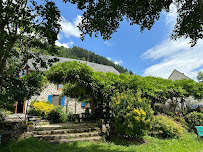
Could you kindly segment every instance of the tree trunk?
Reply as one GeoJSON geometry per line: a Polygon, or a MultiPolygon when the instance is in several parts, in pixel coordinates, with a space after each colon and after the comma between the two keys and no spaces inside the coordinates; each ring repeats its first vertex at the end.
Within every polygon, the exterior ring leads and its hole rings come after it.
{"type": "Polygon", "coordinates": [[[92,98],[91,111],[94,116],[95,114],[96,101],[96,100],[94,96],[92,98]]]}

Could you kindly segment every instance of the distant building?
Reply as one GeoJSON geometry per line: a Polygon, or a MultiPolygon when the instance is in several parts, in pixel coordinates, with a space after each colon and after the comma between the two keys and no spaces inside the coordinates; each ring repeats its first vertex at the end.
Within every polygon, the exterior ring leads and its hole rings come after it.
{"type": "MultiPolygon", "coordinates": [[[[197,106],[203,107],[203,99],[198,99],[200,100],[194,99],[195,98],[191,96],[186,98],[185,99],[186,102],[184,104],[188,103],[186,104],[188,105],[192,108],[194,108],[199,107],[197,106]]],[[[168,79],[173,81],[178,80],[185,79],[189,80],[190,78],[183,73],[179,72],[178,70],[174,69],[174,70],[171,74],[168,79]]],[[[178,107],[181,107],[181,104],[179,103],[178,107]]]]}
{"type": "Polygon", "coordinates": [[[190,78],[183,73],[182,73],[175,69],[171,74],[168,79],[173,81],[178,80],[185,79],[189,80],[190,78]]]}

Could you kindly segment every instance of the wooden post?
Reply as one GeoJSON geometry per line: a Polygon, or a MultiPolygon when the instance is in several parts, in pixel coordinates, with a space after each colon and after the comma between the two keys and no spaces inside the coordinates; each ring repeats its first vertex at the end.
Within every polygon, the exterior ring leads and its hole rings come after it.
{"type": "Polygon", "coordinates": [[[15,102],[14,106],[15,108],[15,114],[17,114],[17,108],[18,102],[15,102]]]}
{"type": "Polygon", "coordinates": [[[75,115],[76,113],[76,106],[77,98],[75,101],[75,115]]]}
{"type": "Polygon", "coordinates": [[[92,98],[91,111],[94,116],[95,113],[96,101],[94,95],[92,98]]]}

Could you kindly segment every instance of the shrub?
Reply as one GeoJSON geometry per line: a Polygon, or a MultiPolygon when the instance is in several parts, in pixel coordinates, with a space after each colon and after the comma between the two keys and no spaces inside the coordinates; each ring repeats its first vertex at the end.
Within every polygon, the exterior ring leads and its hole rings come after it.
{"type": "Polygon", "coordinates": [[[114,123],[113,125],[117,134],[127,136],[136,136],[138,137],[144,135],[145,131],[150,129],[150,123],[153,117],[153,112],[149,104],[146,99],[141,99],[139,92],[135,95],[134,95],[128,92],[123,92],[125,93],[117,94],[116,97],[112,98],[112,108],[114,119],[114,123]]]}
{"type": "Polygon", "coordinates": [[[54,106],[54,110],[52,110],[48,117],[48,119],[53,120],[51,121],[57,123],[60,122],[66,122],[68,119],[69,111],[67,115],[64,108],[65,107],[59,106],[54,106]]]}
{"type": "Polygon", "coordinates": [[[195,112],[191,112],[191,113],[185,116],[185,121],[186,121],[189,128],[189,130],[195,130],[196,132],[195,126],[203,126],[203,113],[195,112]]]}
{"type": "Polygon", "coordinates": [[[154,124],[153,128],[157,131],[158,131],[160,136],[165,138],[166,137],[171,137],[178,138],[182,136],[183,136],[183,128],[180,123],[174,121],[174,119],[165,115],[157,115],[155,118],[154,124]]]}
{"type": "Polygon", "coordinates": [[[38,101],[34,101],[33,103],[32,101],[32,106],[31,113],[39,116],[46,117],[47,117],[52,110],[54,110],[54,106],[48,102],[38,101]]]}

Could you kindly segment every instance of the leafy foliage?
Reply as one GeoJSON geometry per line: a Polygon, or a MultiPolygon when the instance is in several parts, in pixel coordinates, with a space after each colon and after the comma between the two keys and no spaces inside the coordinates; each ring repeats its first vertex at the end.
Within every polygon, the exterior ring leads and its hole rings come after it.
{"type": "Polygon", "coordinates": [[[5,77],[4,83],[0,91],[0,107],[3,107],[11,110],[12,112],[13,110],[13,102],[16,101],[20,102],[24,101],[25,97],[26,99],[30,99],[32,95],[40,94],[41,91],[47,82],[47,80],[41,72],[34,72],[24,76],[21,78],[19,78],[19,75],[15,77],[12,77],[14,72],[15,74],[16,72],[10,69],[6,75],[4,75],[5,77]]]}
{"type": "Polygon", "coordinates": [[[137,137],[144,135],[145,131],[150,129],[150,124],[153,118],[153,112],[151,108],[150,107],[149,102],[145,99],[141,99],[141,95],[138,93],[135,95],[131,94],[128,92],[124,92],[116,95],[116,97],[113,97],[111,103],[112,107],[112,111],[114,120],[114,124],[113,125],[117,134],[123,135],[134,136],[139,136],[137,137]]]}
{"type": "Polygon", "coordinates": [[[54,111],[54,107],[53,104],[48,103],[50,102],[37,101],[33,101],[31,107],[32,105],[32,108],[30,112],[30,113],[34,114],[38,116],[46,117],[50,114],[53,109],[54,111]]]}
{"type": "Polygon", "coordinates": [[[191,113],[185,116],[185,120],[187,123],[190,130],[192,130],[196,131],[195,126],[203,126],[203,113],[197,112],[191,112],[191,113]]]}
{"type": "Polygon", "coordinates": [[[65,107],[63,107],[59,105],[60,106],[54,106],[54,108],[49,114],[48,119],[52,121],[52,123],[67,122],[68,118],[69,113],[70,115],[70,110],[67,114],[66,112],[64,108],[65,107]]]}
{"type": "Polygon", "coordinates": [[[155,124],[154,129],[160,133],[158,134],[162,137],[173,137],[178,138],[182,136],[183,136],[183,127],[179,123],[174,121],[173,118],[171,118],[165,115],[157,115],[155,119],[155,124]]]}
{"type": "MultiPolygon", "coordinates": [[[[168,99],[181,98],[181,102],[184,102],[184,98],[189,96],[193,96],[196,98],[202,98],[203,96],[202,92],[203,88],[203,84],[194,82],[193,80],[185,80],[173,81],[160,78],[152,77],[142,77],[135,75],[131,75],[127,73],[117,75],[113,73],[109,73],[95,72],[89,67],[85,64],[74,61],[70,62],[58,63],[52,66],[47,72],[47,79],[53,83],[63,83],[64,85],[62,92],[62,94],[71,97],[90,101],[92,113],[98,116],[98,118],[103,118],[105,113],[109,114],[111,108],[112,113],[115,119],[114,126],[116,130],[120,135],[139,136],[143,135],[145,131],[149,129],[151,120],[153,115],[150,105],[151,103],[152,107],[156,102],[165,103],[168,99]]],[[[177,131],[178,135],[182,134],[176,129],[176,125],[172,124],[175,129],[168,133],[168,127],[165,123],[166,127],[165,129],[167,136],[175,136],[177,131]]]]}
{"type": "Polygon", "coordinates": [[[125,17],[130,23],[130,25],[136,24],[140,26],[140,31],[146,29],[150,30],[154,24],[156,19],[157,21],[160,17],[160,13],[163,9],[168,12],[170,4],[174,3],[177,6],[178,10],[177,12],[178,14],[177,22],[174,28],[174,32],[172,36],[175,39],[181,37],[190,37],[192,41],[191,40],[192,46],[196,44],[198,39],[202,39],[203,37],[202,31],[203,31],[202,23],[203,17],[203,4],[201,0],[176,0],[174,1],[170,0],[166,1],[160,0],[153,1],[145,0],[135,0],[137,1],[119,0],[96,1],[80,0],[64,0],[64,2],[69,2],[73,4],[76,4],[78,9],[84,10],[82,22],[79,26],[79,28],[82,32],[82,39],[84,39],[84,35],[88,34],[91,38],[94,34],[96,38],[100,31],[101,37],[106,40],[110,39],[112,34],[118,30],[120,23],[125,17]]]}
{"type": "Polygon", "coordinates": [[[102,37],[105,39],[109,39],[112,34],[117,31],[117,28],[119,28],[120,22],[124,20],[124,15],[130,21],[130,25],[136,24],[141,26],[140,27],[140,28],[142,32],[145,28],[150,29],[152,29],[151,28],[155,22],[155,19],[158,20],[162,9],[169,10],[169,5],[170,5],[172,1],[171,0],[167,1],[153,1],[143,0],[133,1],[121,0],[117,1],[111,0],[105,1],[98,1],[96,4],[94,1],[80,0],[63,0],[66,2],[70,2],[74,4],[77,4],[78,9],[83,10],[84,10],[82,24],[79,25],[80,30],[83,32],[83,36],[84,38],[84,34],[89,34],[91,37],[95,31],[95,35],[96,37],[100,31],[102,37]]]}
{"type": "Polygon", "coordinates": [[[203,4],[201,0],[185,0],[179,1],[181,0],[175,0],[175,4],[176,4],[178,9],[177,12],[178,13],[177,22],[174,28],[174,34],[173,32],[172,38],[176,39],[181,37],[188,38],[188,36],[191,40],[191,43],[193,47],[196,43],[197,44],[198,39],[203,39],[203,33],[202,35],[203,28],[202,24],[203,20],[203,4]]]}
{"type": "Polygon", "coordinates": [[[199,71],[198,74],[197,78],[199,82],[203,82],[203,72],[199,71]]]}
{"type": "Polygon", "coordinates": [[[129,90],[135,94],[138,90],[141,91],[141,98],[149,99],[151,103],[159,102],[164,103],[169,99],[173,99],[174,97],[178,98],[178,97],[183,99],[190,95],[196,98],[201,99],[203,96],[203,83],[197,83],[192,80],[182,80],[174,81],[148,76],[150,77],[143,77],[135,75],[123,74],[117,75],[113,73],[108,73],[95,72],[85,64],[75,62],[68,62],[60,63],[53,65],[47,73],[48,80],[54,83],[61,83],[68,84],[64,86],[63,95],[69,95],[75,97],[84,96],[86,94],[88,98],[92,97],[96,98],[98,102],[105,102],[103,101],[109,102],[114,94],[118,92],[121,93],[129,90]],[[77,94],[71,95],[71,94],[78,88],[77,94]]]}
{"type": "MultiPolygon", "coordinates": [[[[47,0],[42,0],[43,3],[40,3],[34,0],[0,0],[0,40],[0,102],[3,103],[3,106],[7,106],[10,102],[19,101],[25,98],[26,93],[28,93],[30,97],[31,90],[33,91],[35,84],[28,84],[35,78],[31,76],[25,80],[19,78],[19,74],[27,65],[29,59],[33,59],[33,63],[34,67],[46,67],[47,63],[40,58],[40,52],[44,50],[50,50],[55,51],[55,41],[59,32],[60,28],[59,19],[60,21],[60,13],[54,2],[47,0]]],[[[49,64],[52,61],[48,61],[49,64]]]]}
{"type": "Polygon", "coordinates": [[[63,106],[53,106],[55,105],[48,103],[50,102],[40,101],[33,101],[31,105],[31,109],[30,109],[29,113],[32,114],[48,119],[51,121],[56,123],[61,122],[66,122],[68,120],[68,116],[70,113],[70,112],[69,110],[67,114],[63,106]]]}

